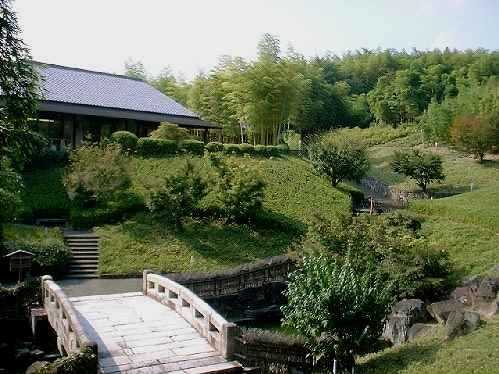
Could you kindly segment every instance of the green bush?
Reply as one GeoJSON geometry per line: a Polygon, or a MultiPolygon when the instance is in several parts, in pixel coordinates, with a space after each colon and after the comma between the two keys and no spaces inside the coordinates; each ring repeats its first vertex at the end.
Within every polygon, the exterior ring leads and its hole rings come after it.
{"type": "Polygon", "coordinates": [[[228,143],[223,145],[224,149],[224,153],[229,154],[240,154],[240,149],[239,144],[232,144],[228,143]]]}
{"type": "Polygon", "coordinates": [[[139,138],[137,145],[137,153],[142,156],[147,157],[159,157],[171,155],[175,154],[177,150],[177,143],[172,140],[167,140],[147,138],[139,138]]]}
{"type": "Polygon", "coordinates": [[[163,184],[156,190],[151,192],[147,200],[147,206],[152,213],[161,218],[165,218],[174,222],[177,228],[182,228],[183,222],[186,217],[192,216],[199,206],[199,202],[207,195],[207,184],[197,168],[194,167],[193,163],[187,160],[180,173],[166,177],[163,184]]]}
{"type": "Polygon", "coordinates": [[[221,210],[227,220],[231,222],[248,222],[254,220],[262,210],[264,194],[265,183],[257,166],[251,166],[246,163],[233,159],[224,160],[223,158],[212,156],[210,160],[218,176],[212,180],[214,190],[220,203],[221,210]]]}
{"type": "Polygon", "coordinates": [[[32,273],[37,275],[50,274],[61,274],[64,270],[70,259],[70,252],[61,240],[53,238],[45,238],[47,239],[36,241],[21,240],[15,241],[8,241],[4,243],[6,253],[21,250],[30,252],[34,254],[32,273]]]}
{"type": "Polygon", "coordinates": [[[69,153],[65,150],[57,150],[46,148],[39,153],[34,156],[25,166],[25,170],[42,169],[54,168],[58,167],[62,167],[66,166],[69,160],[69,153]]]}
{"type": "Polygon", "coordinates": [[[111,141],[120,145],[122,149],[125,153],[130,153],[135,151],[137,146],[138,138],[135,134],[127,131],[116,131],[110,137],[111,141]]]}
{"type": "Polygon", "coordinates": [[[78,206],[74,206],[70,212],[70,219],[72,226],[76,229],[88,229],[97,226],[119,222],[132,214],[144,209],[144,201],[134,193],[125,192],[114,197],[114,199],[92,208],[86,208],[78,206]]]}
{"type": "Polygon", "coordinates": [[[184,150],[189,153],[197,155],[202,155],[204,152],[204,144],[202,141],[194,140],[186,140],[181,143],[181,149],[184,150]]]}
{"type": "Polygon", "coordinates": [[[254,146],[250,144],[249,144],[244,143],[239,145],[239,153],[242,154],[250,154],[250,155],[254,153],[254,146]]]}
{"type": "Polygon", "coordinates": [[[279,146],[275,146],[270,145],[266,146],[266,156],[269,157],[277,157],[281,154],[279,146]]]}
{"type": "Polygon", "coordinates": [[[263,145],[258,145],[254,146],[254,153],[259,156],[263,157],[267,157],[267,147],[263,145]]]}
{"type": "Polygon", "coordinates": [[[150,137],[154,139],[169,140],[174,141],[177,145],[184,141],[190,139],[190,135],[187,129],[179,127],[178,125],[169,123],[162,123],[159,127],[150,134],[150,137]]]}
{"type": "Polygon", "coordinates": [[[209,142],[205,147],[207,151],[211,153],[214,152],[223,152],[224,150],[224,144],[219,142],[209,142]]]}
{"type": "Polygon", "coordinates": [[[281,144],[277,145],[277,147],[278,153],[282,155],[290,153],[289,152],[289,148],[288,144],[281,144]]]}

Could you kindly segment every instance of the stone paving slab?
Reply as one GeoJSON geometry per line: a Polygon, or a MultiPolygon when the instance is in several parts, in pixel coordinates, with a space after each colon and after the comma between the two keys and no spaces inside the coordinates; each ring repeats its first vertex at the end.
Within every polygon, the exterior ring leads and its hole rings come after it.
{"type": "Polygon", "coordinates": [[[237,363],[229,362],[222,357],[208,343],[190,324],[174,311],[139,292],[128,292],[130,293],[71,297],[71,299],[79,319],[87,335],[98,344],[100,372],[105,374],[118,373],[180,373],[185,374],[231,372],[239,367],[237,363]]]}

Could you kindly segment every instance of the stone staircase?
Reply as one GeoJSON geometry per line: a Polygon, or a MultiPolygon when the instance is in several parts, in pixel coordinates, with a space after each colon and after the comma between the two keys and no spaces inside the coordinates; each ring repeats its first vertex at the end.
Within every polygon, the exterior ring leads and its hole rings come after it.
{"type": "Polygon", "coordinates": [[[92,232],[84,231],[68,231],[70,230],[64,232],[64,239],[71,252],[71,258],[67,274],[67,278],[94,278],[98,277],[99,247],[99,237],[92,232]]]}

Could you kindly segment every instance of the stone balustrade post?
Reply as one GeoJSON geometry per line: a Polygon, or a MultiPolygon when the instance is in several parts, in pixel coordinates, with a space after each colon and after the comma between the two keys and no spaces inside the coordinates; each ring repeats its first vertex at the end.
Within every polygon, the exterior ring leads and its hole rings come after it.
{"type": "Polygon", "coordinates": [[[145,269],[143,272],[143,285],[142,290],[144,295],[147,295],[148,285],[147,276],[148,274],[153,273],[153,271],[149,269],[145,269]]]}

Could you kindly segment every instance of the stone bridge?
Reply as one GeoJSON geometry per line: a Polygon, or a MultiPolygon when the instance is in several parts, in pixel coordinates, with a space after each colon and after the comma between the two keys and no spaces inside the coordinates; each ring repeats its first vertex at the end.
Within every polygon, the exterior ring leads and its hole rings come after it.
{"type": "Polygon", "coordinates": [[[227,321],[192,291],[168,278],[148,271],[144,271],[143,280],[143,292],[69,298],[49,275],[42,278],[43,303],[50,324],[56,332],[59,349],[66,354],[76,353],[89,346],[98,356],[98,367],[95,372],[104,373],[173,373],[177,374],[218,373],[238,373],[244,370],[238,362],[231,360],[234,350],[238,329],[236,325],[227,321]]]}

